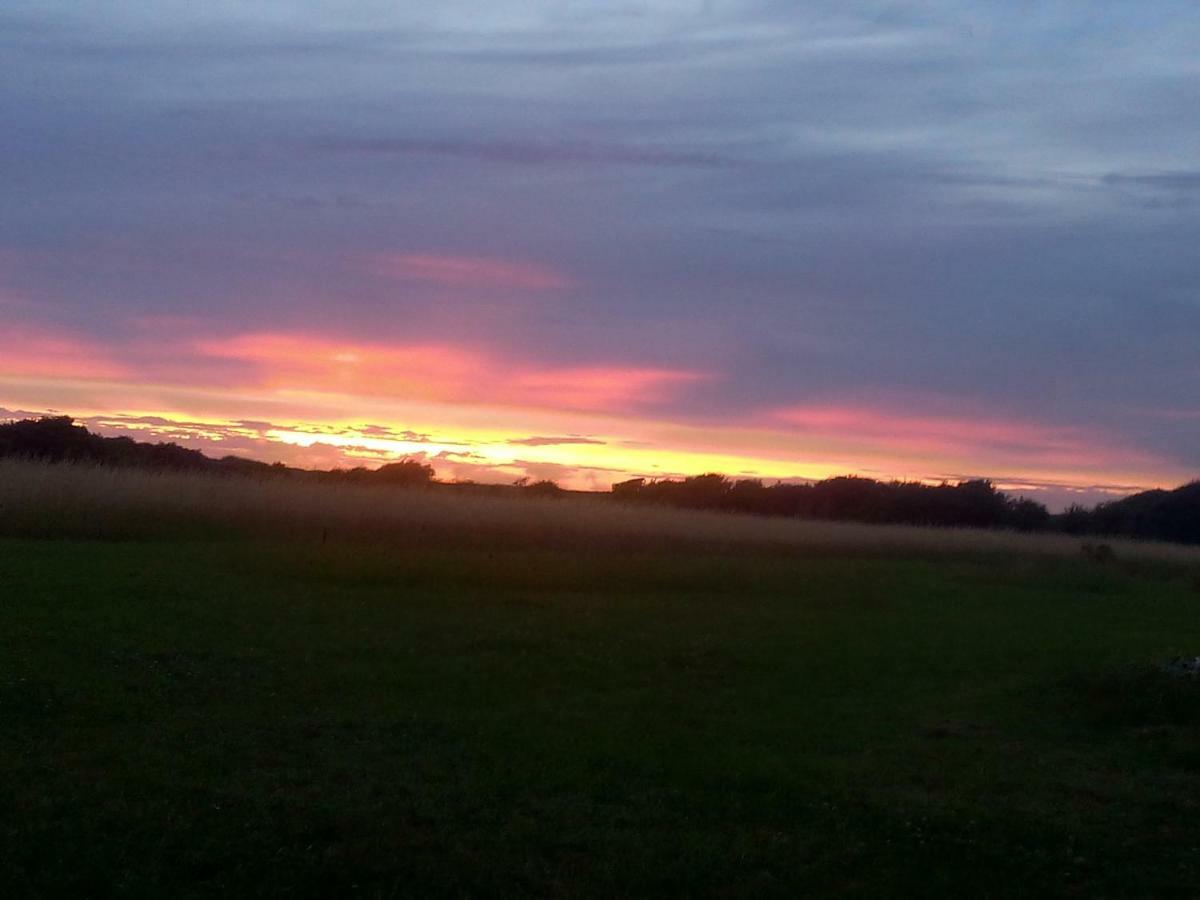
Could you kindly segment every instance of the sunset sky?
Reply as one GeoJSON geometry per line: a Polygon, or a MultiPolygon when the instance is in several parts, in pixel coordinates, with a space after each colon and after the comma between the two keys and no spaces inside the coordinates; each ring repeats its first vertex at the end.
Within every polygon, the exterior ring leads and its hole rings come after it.
{"type": "Polygon", "coordinates": [[[310,466],[373,464],[423,454],[443,479],[553,478],[565,486],[602,489],[624,478],[719,471],[736,477],[815,478],[844,473],[939,480],[983,476],[1054,506],[1200,477],[1200,13],[1195,2],[911,2],[319,2],[7,0],[0,9],[0,419],[60,410],[101,431],[310,466]]]}

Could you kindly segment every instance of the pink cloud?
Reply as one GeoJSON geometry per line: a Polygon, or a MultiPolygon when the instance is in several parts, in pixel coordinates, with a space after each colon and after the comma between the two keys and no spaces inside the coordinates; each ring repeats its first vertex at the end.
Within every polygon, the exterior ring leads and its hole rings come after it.
{"type": "Polygon", "coordinates": [[[21,326],[5,326],[0,331],[3,347],[0,357],[0,375],[61,379],[106,379],[126,377],[131,374],[127,367],[115,360],[108,349],[97,343],[65,331],[21,326]]]}
{"type": "Polygon", "coordinates": [[[536,263],[512,261],[487,257],[420,254],[400,254],[375,257],[375,268],[379,273],[398,280],[425,282],[447,288],[481,290],[518,290],[541,291],[565,288],[570,284],[569,279],[554,269],[536,263]]]}
{"type": "Polygon", "coordinates": [[[196,347],[203,355],[256,364],[263,383],[275,387],[289,387],[347,393],[415,395],[426,399],[451,400],[461,395],[486,369],[486,361],[480,354],[446,345],[426,344],[394,346],[333,341],[307,335],[260,333],[199,342],[196,347]]]}
{"type": "Polygon", "coordinates": [[[884,452],[895,452],[933,459],[984,459],[997,456],[1068,468],[1109,466],[1119,459],[1122,463],[1130,462],[1129,451],[1117,448],[1110,438],[1077,427],[1048,425],[1027,421],[989,417],[933,415],[885,410],[859,405],[808,405],[775,410],[770,418],[799,430],[808,437],[826,440],[842,445],[858,443],[875,447],[884,452]]]}
{"type": "Polygon", "coordinates": [[[1056,434],[1061,436],[1062,430],[1019,422],[983,418],[940,416],[885,411],[863,406],[827,406],[796,406],[777,411],[774,416],[782,421],[816,432],[830,432],[902,439],[923,439],[975,441],[983,440],[1009,442],[1033,440],[1041,441],[1056,434]]]}
{"type": "Polygon", "coordinates": [[[197,342],[196,349],[205,356],[252,364],[261,386],[368,395],[385,395],[434,401],[596,411],[618,411],[668,399],[680,388],[708,377],[702,373],[681,370],[617,366],[583,367],[536,366],[476,349],[444,344],[393,345],[333,340],[311,335],[263,333],[197,342]]]}
{"type": "Polygon", "coordinates": [[[205,320],[202,316],[171,314],[146,314],[126,317],[125,322],[139,331],[156,335],[167,333],[183,333],[194,332],[205,325],[205,320]]]}
{"type": "Polygon", "coordinates": [[[666,400],[680,387],[706,379],[704,374],[692,371],[648,368],[585,367],[581,368],[549,368],[523,372],[516,375],[510,387],[515,397],[536,397],[541,404],[573,409],[598,410],[629,404],[640,405],[666,400]]]}

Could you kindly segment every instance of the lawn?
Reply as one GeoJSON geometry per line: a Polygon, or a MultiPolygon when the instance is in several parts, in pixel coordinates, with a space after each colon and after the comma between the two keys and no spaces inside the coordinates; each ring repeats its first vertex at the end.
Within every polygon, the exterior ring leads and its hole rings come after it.
{"type": "Polygon", "coordinates": [[[0,541],[0,891],[7,897],[778,895],[1197,896],[1200,883],[1200,685],[1156,668],[1175,654],[1200,654],[1200,594],[1193,570],[1159,564],[1006,556],[950,557],[768,552],[713,556],[692,548],[626,549],[389,546],[388,542],[4,540],[0,541]]]}

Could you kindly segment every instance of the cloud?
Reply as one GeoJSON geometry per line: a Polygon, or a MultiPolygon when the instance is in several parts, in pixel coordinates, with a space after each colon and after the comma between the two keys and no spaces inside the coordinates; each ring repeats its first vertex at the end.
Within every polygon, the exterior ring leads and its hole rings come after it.
{"type": "Polygon", "coordinates": [[[254,364],[259,383],[274,387],[344,393],[413,395],[436,400],[453,400],[468,392],[483,374],[487,366],[485,358],[477,352],[445,344],[390,345],[335,341],[321,336],[264,332],[197,341],[194,348],[200,355],[254,364]]]}
{"type": "Polygon", "coordinates": [[[565,288],[571,283],[566,277],[551,268],[537,264],[482,257],[423,254],[398,254],[375,257],[372,261],[372,268],[382,275],[401,281],[424,282],[447,288],[479,290],[522,290],[541,291],[565,288]]]}
{"type": "Polygon", "coordinates": [[[534,447],[578,444],[597,445],[603,445],[607,442],[589,438],[577,436],[533,436],[521,439],[512,439],[506,442],[511,445],[530,446],[534,447]]]}
{"type": "Polygon", "coordinates": [[[433,440],[432,436],[427,433],[416,432],[411,430],[398,430],[387,426],[367,424],[355,427],[358,432],[368,436],[411,442],[425,443],[433,440]]]}
{"type": "Polygon", "coordinates": [[[667,401],[685,387],[712,377],[701,372],[636,366],[548,366],[531,361],[501,357],[493,352],[447,344],[382,344],[333,340],[317,335],[258,333],[196,342],[194,350],[202,355],[253,364],[258,383],[275,388],[365,395],[390,395],[444,402],[623,412],[667,401]]]}
{"type": "Polygon", "coordinates": [[[245,190],[238,192],[233,196],[242,203],[268,205],[297,210],[366,210],[380,208],[389,208],[392,204],[385,201],[374,201],[360,196],[343,194],[329,195],[320,195],[313,193],[285,194],[245,190]]]}
{"type": "Polygon", "coordinates": [[[1007,459],[1040,472],[1052,467],[1062,471],[1116,470],[1139,457],[1142,465],[1161,465],[1161,461],[1088,429],[1016,419],[997,418],[982,412],[967,416],[949,416],[897,409],[893,410],[851,405],[792,406],[771,412],[772,418],[796,429],[808,439],[843,448],[875,449],[882,455],[936,459],[977,460],[991,462],[1007,459]]]}
{"type": "Polygon", "coordinates": [[[1152,210],[1186,210],[1200,204],[1200,170],[1175,170],[1151,172],[1118,172],[1106,174],[1099,180],[1103,186],[1116,189],[1119,194],[1145,209],[1152,210]]]}
{"type": "Polygon", "coordinates": [[[1119,186],[1128,186],[1171,191],[1200,191],[1200,170],[1181,170],[1177,171],[1131,173],[1130,172],[1112,173],[1107,174],[1101,179],[1104,184],[1119,186]]]}
{"type": "Polygon", "coordinates": [[[4,344],[0,353],[0,375],[62,379],[103,379],[127,377],[132,371],[121,362],[103,345],[72,332],[10,323],[0,330],[4,344]]]}
{"type": "Polygon", "coordinates": [[[3,329],[38,329],[58,337],[44,352],[18,336],[0,348],[0,372],[16,367],[41,378],[127,374],[129,389],[59,386],[44,405],[93,409],[120,396],[130,409],[163,409],[168,386],[221,396],[235,411],[202,410],[217,419],[268,419],[307,390],[352,398],[356,418],[404,396],[443,404],[440,416],[409,423],[433,436],[462,409],[511,423],[513,436],[575,434],[611,435],[608,447],[560,445],[559,452],[631,452],[644,434],[611,431],[603,421],[543,421],[518,405],[712,426],[685,440],[708,446],[759,425],[758,410],[793,406],[797,398],[842,398],[925,422],[906,432],[902,423],[771,423],[823,464],[887,466],[886,451],[896,445],[906,472],[976,471],[971,461],[942,459],[946,446],[1021,475],[1020,460],[1043,466],[1058,453],[1064,479],[1130,484],[1196,470],[1200,444],[1196,418],[1146,416],[1136,409],[1190,409],[1195,396],[1200,197],[1193,148],[1198,20],[1188,3],[1096,6],[1086,28],[1064,7],[933,0],[927,3],[96,4],[70,0],[16,0],[3,14],[0,44],[12,61],[0,87],[6,139],[0,142],[4,205],[22,214],[0,220],[3,329]],[[1089,447],[1122,447],[1126,482],[1066,471],[1089,447]],[[957,395],[962,407],[923,416],[875,400],[883,390],[957,395]],[[997,423],[1061,423],[1061,434],[997,430],[997,423]]]}
{"type": "Polygon", "coordinates": [[[323,152],[369,156],[416,155],[459,157],[480,162],[520,165],[624,165],[678,167],[707,167],[731,165],[733,161],[715,153],[678,149],[575,142],[524,142],[493,140],[405,138],[344,139],[326,138],[314,142],[312,147],[323,152]]]}
{"type": "Polygon", "coordinates": [[[37,418],[48,415],[57,415],[57,411],[47,410],[36,411],[21,409],[11,409],[0,406],[0,419],[5,421],[37,418]]]}
{"type": "Polygon", "coordinates": [[[517,373],[511,385],[515,395],[537,398],[539,403],[566,408],[595,410],[629,408],[664,402],[684,387],[707,380],[712,377],[702,372],[654,368],[578,367],[536,369],[517,373]]]}
{"type": "Polygon", "coordinates": [[[1186,421],[1195,420],[1200,421],[1200,408],[1191,408],[1189,409],[1182,408],[1178,409],[1164,409],[1138,410],[1139,414],[1154,417],[1177,421],[1186,421]]]}

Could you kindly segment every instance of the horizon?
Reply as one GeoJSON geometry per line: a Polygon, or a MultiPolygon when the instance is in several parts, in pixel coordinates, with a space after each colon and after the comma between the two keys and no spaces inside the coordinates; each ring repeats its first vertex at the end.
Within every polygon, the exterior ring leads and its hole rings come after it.
{"type": "MultiPolygon", "coordinates": [[[[618,489],[636,483],[651,486],[667,483],[682,484],[691,479],[720,478],[730,486],[748,482],[757,483],[769,488],[779,486],[817,486],[825,482],[846,479],[858,479],[883,485],[920,485],[924,487],[958,487],[983,482],[1013,501],[1028,499],[1028,486],[1003,484],[985,476],[967,478],[934,480],[877,478],[849,473],[825,476],[821,478],[793,478],[765,479],[754,476],[739,477],[713,471],[692,474],[674,473],[637,476],[605,486],[585,487],[564,487],[552,479],[537,480],[525,475],[512,481],[492,480],[477,481],[471,478],[442,477],[428,457],[420,454],[404,456],[385,455],[373,465],[361,459],[341,460],[326,468],[285,463],[277,458],[228,454],[219,457],[212,454],[213,444],[187,437],[179,441],[140,441],[146,433],[128,432],[121,428],[105,429],[60,411],[35,412],[0,410],[0,426],[63,420],[93,436],[134,440],[142,447],[170,446],[200,453],[208,462],[219,463],[228,461],[253,462],[270,466],[283,466],[290,471],[317,474],[330,474],[377,471],[394,464],[417,464],[430,470],[429,484],[508,488],[535,487],[547,483],[562,491],[580,494],[616,494],[618,489]]],[[[1081,501],[1082,491],[1067,491],[1058,503],[1044,491],[1036,500],[1052,516],[1089,506],[1081,501]]],[[[1106,490],[1098,492],[1100,499],[1089,505],[1093,510],[1109,500],[1133,496],[1134,492],[1118,493],[1106,490]]],[[[1180,489],[1200,484],[1200,478],[1174,487],[1180,489]]]]}
{"type": "Polygon", "coordinates": [[[715,471],[736,479],[813,480],[840,475],[932,482],[983,479],[1059,510],[1200,477],[1200,214],[1200,173],[1190,152],[1200,113],[1192,98],[1200,22],[1186,3],[1165,2],[1087,14],[981,2],[818,4],[799,10],[775,3],[575,3],[542,11],[520,3],[409,9],[386,4],[157,5],[154,10],[70,2],[16,2],[0,13],[0,42],[11,59],[0,105],[11,126],[0,147],[7,215],[0,223],[0,418],[65,412],[93,431],[310,468],[382,464],[405,456],[429,462],[443,479],[506,483],[524,477],[595,491],[632,477],[675,478],[715,471]]]}

